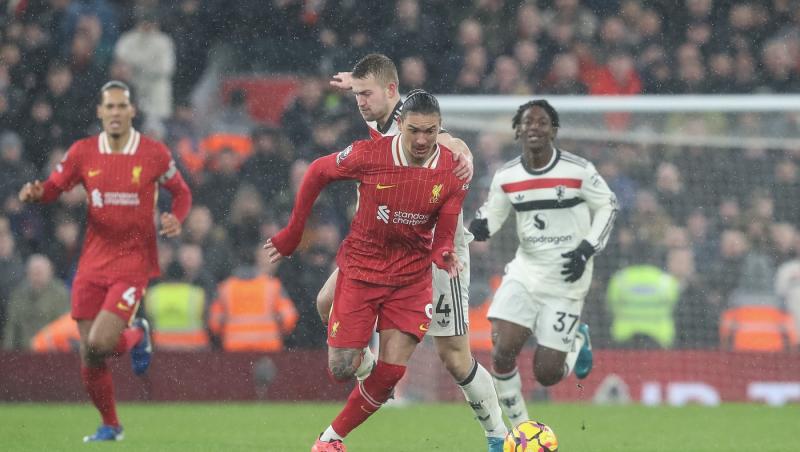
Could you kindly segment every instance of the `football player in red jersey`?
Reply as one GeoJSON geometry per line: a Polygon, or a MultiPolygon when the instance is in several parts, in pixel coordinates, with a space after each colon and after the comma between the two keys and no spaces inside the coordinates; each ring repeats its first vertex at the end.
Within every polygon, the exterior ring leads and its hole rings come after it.
{"type": "Polygon", "coordinates": [[[312,451],[344,451],[343,438],[381,407],[404,374],[408,360],[431,324],[427,310],[432,294],[432,262],[455,278],[461,268],[452,244],[461,208],[468,186],[453,174],[454,163],[451,150],[436,144],[441,120],[438,102],[434,96],[419,90],[405,101],[399,121],[401,134],[376,140],[357,141],[343,151],[315,160],[309,167],[297,196],[289,224],[265,244],[273,262],[291,254],[300,242],[306,220],[319,193],[330,181],[346,179],[359,181],[359,204],[349,232],[336,256],[339,269],[333,307],[328,327],[329,371],[335,379],[343,381],[353,377],[376,323],[380,339],[379,356],[373,372],[354,388],[344,408],[314,444],[312,451]]]}
{"type": "MultiPolygon", "coordinates": [[[[501,409],[491,375],[488,370],[474,359],[470,348],[468,331],[469,293],[470,278],[468,245],[473,236],[463,230],[463,221],[460,217],[455,237],[455,247],[458,258],[465,267],[457,279],[452,280],[441,270],[433,269],[432,323],[427,335],[432,336],[440,359],[461,390],[485,433],[489,452],[500,452],[507,429],[503,422],[501,409]]],[[[361,59],[350,72],[338,72],[330,84],[336,87],[352,90],[361,115],[368,125],[370,136],[374,139],[398,134],[397,119],[403,104],[398,91],[398,80],[396,68],[391,59],[382,54],[370,54],[361,59]]],[[[317,307],[323,322],[327,323],[333,300],[338,271],[334,271],[317,296],[317,307]]],[[[457,176],[471,177],[471,152],[463,141],[445,132],[437,135],[437,141],[462,156],[469,169],[467,173],[456,172],[457,176]]],[[[362,379],[370,372],[374,363],[374,357],[368,346],[364,351],[362,361],[356,374],[357,378],[362,379]]]]}
{"type": "Polygon", "coordinates": [[[139,376],[149,367],[152,350],[149,327],[145,319],[133,319],[149,279],[159,275],[156,242],[156,226],[153,218],[158,187],[163,186],[172,193],[171,213],[160,214],[160,234],[166,238],[180,235],[182,222],[191,207],[191,192],[178,171],[168,149],[162,144],[138,133],[132,125],[136,110],[131,100],[129,87],[122,82],[110,81],[101,88],[97,114],[102,123],[103,133],[75,142],[47,180],[25,183],[19,194],[20,201],[48,203],[56,200],[61,193],[81,183],[88,195],[87,228],[76,275],[72,288],[72,317],[77,321],[81,339],[81,375],[89,396],[101,415],[103,423],[93,435],[84,437],[84,442],[122,440],[123,434],[116,412],[111,373],[106,364],[106,357],[130,352],[134,371],[139,376]]]}

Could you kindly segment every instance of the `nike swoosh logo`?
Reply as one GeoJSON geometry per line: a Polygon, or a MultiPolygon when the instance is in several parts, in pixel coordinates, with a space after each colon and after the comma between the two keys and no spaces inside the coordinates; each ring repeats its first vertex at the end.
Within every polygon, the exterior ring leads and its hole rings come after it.
{"type": "Polygon", "coordinates": [[[101,170],[91,170],[89,171],[88,172],[88,177],[94,177],[100,174],[101,172],[101,170]]]}
{"type": "Polygon", "coordinates": [[[477,416],[477,419],[482,422],[483,422],[489,419],[490,415],[487,414],[487,415],[483,417],[479,416],[477,416]]]}
{"type": "Polygon", "coordinates": [[[120,302],[117,303],[117,308],[124,311],[128,311],[131,309],[128,306],[120,302]]]}
{"type": "Polygon", "coordinates": [[[428,331],[428,326],[424,325],[426,324],[420,324],[419,327],[420,331],[424,332],[428,331]]]}
{"type": "Polygon", "coordinates": [[[377,184],[376,187],[377,190],[380,190],[392,188],[397,186],[396,184],[394,185],[387,185],[377,184]]]}

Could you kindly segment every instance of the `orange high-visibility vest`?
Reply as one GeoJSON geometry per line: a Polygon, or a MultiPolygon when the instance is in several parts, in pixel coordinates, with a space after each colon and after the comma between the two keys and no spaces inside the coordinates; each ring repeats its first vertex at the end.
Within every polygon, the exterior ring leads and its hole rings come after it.
{"type": "Polygon", "coordinates": [[[31,349],[35,352],[39,353],[58,352],[69,352],[79,349],[80,337],[77,322],[71,318],[69,311],[41,328],[31,340],[31,349]]]}
{"type": "Polygon", "coordinates": [[[228,351],[280,351],[283,347],[283,335],[293,330],[299,316],[291,300],[283,295],[281,283],[278,279],[264,275],[251,279],[243,279],[236,277],[230,277],[219,286],[219,297],[212,306],[209,322],[210,329],[221,337],[223,348],[228,351]]]}
{"type": "Polygon", "coordinates": [[[492,299],[502,280],[502,275],[492,275],[489,280],[491,292],[485,301],[480,306],[471,306],[469,309],[469,320],[470,318],[469,331],[470,345],[473,350],[484,350],[491,351],[493,346],[491,338],[492,328],[491,323],[487,317],[488,312],[492,299]]]}
{"type": "Polygon", "coordinates": [[[741,351],[751,351],[776,352],[789,350],[798,343],[798,335],[791,316],[778,308],[771,306],[752,305],[733,308],[723,311],[720,327],[720,337],[723,344],[732,350],[741,351]]]}

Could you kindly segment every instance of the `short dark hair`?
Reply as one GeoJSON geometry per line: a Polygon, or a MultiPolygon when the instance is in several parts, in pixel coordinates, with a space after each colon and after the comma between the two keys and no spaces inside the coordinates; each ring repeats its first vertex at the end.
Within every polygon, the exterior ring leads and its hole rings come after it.
{"type": "Polygon", "coordinates": [[[517,129],[520,124],[524,112],[533,107],[541,107],[548,115],[554,128],[560,127],[559,115],[552,105],[544,99],[536,99],[528,102],[520,106],[512,119],[512,128],[515,132],[515,138],[518,138],[517,129]]]}
{"type": "Polygon", "coordinates": [[[372,74],[378,82],[384,85],[392,83],[399,84],[399,79],[397,69],[394,63],[390,58],[382,54],[375,53],[367,55],[357,62],[352,71],[352,77],[360,79],[363,79],[372,74]]]}
{"type": "Polygon", "coordinates": [[[437,99],[431,94],[421,89],[416,89],[409,92],[403,103],[401,110],[401,117],[405,118],[410,112],[425,114],[434,114],[441,115],[440,107],[437,99]]]}
{"type": "Polygon", "coordinates": [[[130,99],[131,96],[131,91],[128,85],[122,81],[116,80],[111,80],[103,85],[100,90],[98,100],[98,105],[102,104],[103,100],[103,94],[107,91],[113,89],[119,89],[127,92],[130,99]]]}

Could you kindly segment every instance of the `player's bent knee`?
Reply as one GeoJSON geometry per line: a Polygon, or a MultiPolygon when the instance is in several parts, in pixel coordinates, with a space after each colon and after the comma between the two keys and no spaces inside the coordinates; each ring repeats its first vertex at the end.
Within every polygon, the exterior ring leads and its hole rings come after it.
{"type": "Polygon", "coordinates": [[[496,371],[503,372],[509,372],[513,370],[516,365],[516,354],[509,350],[503,349],[495,346],[492,350],[492,356],[493,366],[496,371]]]}
{"type": "Polygon", "coordinates": [[[552,365],[549,363],[542,363],[534,362],[534,374],[537,381],[543,386],[551,386],[556,384],[562,379],[564,370],[563,369],[563,363],[560,365],[552,365]]]}

